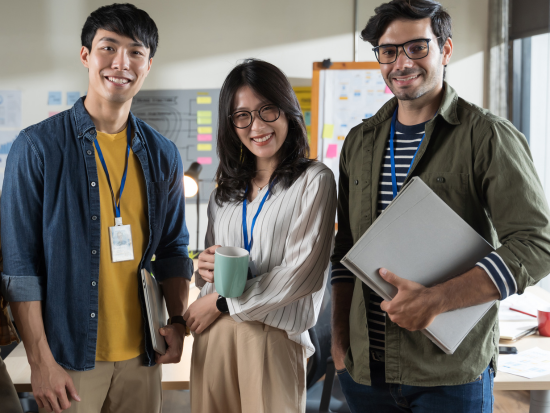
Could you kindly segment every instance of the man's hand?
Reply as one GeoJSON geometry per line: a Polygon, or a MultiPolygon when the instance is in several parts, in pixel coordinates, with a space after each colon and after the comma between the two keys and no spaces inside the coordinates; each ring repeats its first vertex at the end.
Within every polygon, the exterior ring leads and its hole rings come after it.
{"type": "Polygon", "coordinates": [[[215,250],[222,245],[215,245],[206,249],[199,255],[198,260],[198,270],[201,277],[206,281],[212,283],[214,282],[214,270],[215,254],[215,250]]]}
{"type": "Polygon", "coordinates": [[[186,321],[189,329],[197,334],[200,334],[214,322],[218,318],[221,313],[216,306],[216,302],[218,298],[218,293],[212,293],[198,299],[194,303],[190,305],[183,317],[186,321]]]}
{"type": "Polygon", "coordinates": [[[383,301],[381,304],[381,309],[386,312],[392,321],[401,327],[411,331],[421,330],[426,328],[432,323],[436,316],[444,311],[442,307],[442,301],[443,301],[435,289],[425,287],[418,283],[401,278],[387,270],[383,268],[378,271],[383,279],[396,287],[398,291],[394,298],[390,301],[383,301]]]}
{"type": "Polygon", "coordinates": [[[172,324],[164,327],[159,330],[160,334],[164,336],[167,346],[165,355],[161,355],[156,352],[155,360],[157,364],[162,364],[179,363],[181,359],[185,334],[185,327],[180,324],[172,324]]]}
{"type": "Polygon", "coordinates": [[[50,412],[59,413],[71,407],[71,403],[69,397],[77,401],[81,401],[70,376],[53,360],[50,362],[31,365],[31,384],[34,396],[39,408],[43,408],[50,412]]]}

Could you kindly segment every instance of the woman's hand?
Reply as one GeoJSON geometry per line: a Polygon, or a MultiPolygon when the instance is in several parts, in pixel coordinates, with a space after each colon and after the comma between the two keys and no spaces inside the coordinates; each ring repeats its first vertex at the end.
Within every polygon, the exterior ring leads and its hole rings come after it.
{"type": "Polygon", "coordinates": [[[188,307],[187,311],[183,316],[190,330],[198,334],[202,333],[207,328],[218,318],[221,313],[215,305],[219,295],[216,293],[212,293],[198,299],[188,307]]]}
{"type": "Polygon", "coordinates": [[[222,245],[215,245],[206,249],[199,255],[198,260],[198,268],[199,274],[203,280],[212,283],[214,282],[214,270],[215,254],[215,250],[222,245]]]}

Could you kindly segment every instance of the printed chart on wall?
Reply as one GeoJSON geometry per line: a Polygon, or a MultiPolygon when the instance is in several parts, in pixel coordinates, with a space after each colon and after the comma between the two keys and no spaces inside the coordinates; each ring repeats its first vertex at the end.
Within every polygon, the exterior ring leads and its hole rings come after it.
{"type": "Polygon", "coordinates": [[[339,161],[340,153],[345,139],[350,130],[364,120],[374,115],[393,95],[386,86],[379,69],[361,70],[322,70],[319,79],[319,101],[317,153],[318,159],[327,165],[334,173],[336,181],[338,181],[339,161]]]}
{"type": "Polygon", "coordinates": [[[132,104],[132,112],[174,143],[179,148],[185,171],[193,161],[200,163],[203,168],[200,174],[200,202],[207,202],[212,191],[215,187],[214,179],[218,163],[216,152],[216,138],[218,111],[219,89],[198,89],[196,90],[148,90],[140,91],[135,97],[132,104]]]}
{"type": "Polygon", "coordinates": [[[3,184],[6,161],[10,149],[21,128],[21,92],[14,90],[0,90],[0,191],[3,184]]]}

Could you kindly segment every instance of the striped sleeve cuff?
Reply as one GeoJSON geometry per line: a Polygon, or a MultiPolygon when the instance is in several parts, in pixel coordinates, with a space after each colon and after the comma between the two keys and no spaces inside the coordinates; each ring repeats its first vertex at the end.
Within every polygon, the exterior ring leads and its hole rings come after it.
{"type": "Polygon", "coordinates": [[[503,300],[517,292],[517,285],[515,280],[508,268],[500,256],[496,252],[492,252],[475,265],[484,269],[500,292],[501,296],[500,300],[503,300]]]}
{"type": "Polygon", "coordinates": [[[342,264],[340,263],[332,263],[331,280],[331,285],[342,282],[347,282],[351,283],[355,282],[355,275],[342,264]]]}

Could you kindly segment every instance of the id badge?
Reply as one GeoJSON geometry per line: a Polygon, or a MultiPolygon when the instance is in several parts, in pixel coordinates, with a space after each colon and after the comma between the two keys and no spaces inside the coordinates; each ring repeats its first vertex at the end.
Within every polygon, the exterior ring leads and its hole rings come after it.
{"type": "Polygon", "coordinates": [[[255,264],[256,263],[252,260],[249,260],[248,269],[248,279],[251,279],[256,277],[257,275],[257,270],[255,264]]]}
{"type": "Polygon", "coordinates": [[[129,225],[122,225],[122,218],[115,218],[115,226],[109,228],[112,262],[118,262],[134,260],[134,256],[132,239],[131,226],[129,225]]]}

